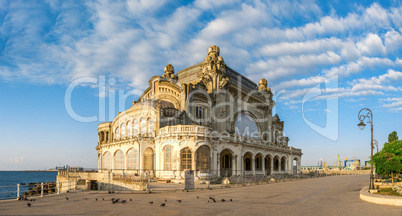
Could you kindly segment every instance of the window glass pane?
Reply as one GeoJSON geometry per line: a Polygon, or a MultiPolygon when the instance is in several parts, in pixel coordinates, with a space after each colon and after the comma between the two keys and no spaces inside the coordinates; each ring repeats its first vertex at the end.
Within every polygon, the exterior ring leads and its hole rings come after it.
{"type": "Polygon", "coordinates": [[[259,137],[259,132],[258,127],[256,123],[250,115],[243,113],[236,118],[235,125],[235,133],[248,138],[253,138],[258,139],[259,137]]]}
{"type": "Polygon", "coordinates": [[[119,150],[118,150],[115,155],[114,161],[115,169],[124,169],[124,155],[123,151],[119,150]]]}
{"type": "Polygon", "coordinates": [[[139,123],[138,119],[134,119],[133,124],[133,135],[138,135],[139,133],[139,123]]]}
{"type": "Polygon", "coordinates": [[[115,135],[116,139],[119,139],[120,137],[120,131],[118,126],[115,131],[115,135]]]}
{"type": "Polygon", "coordinates": [[[147,130],[145,129],[147,129],[146,120],[145,118],[141,118],[140,120],[141,130],[141,134],[146,134],[147,130]]]}
{"type": "Polygon", "coordinates": [[[172,152],[172,146],[166,146],[165,149],[164,161],[165,160],[164,166],[164,170],[173,170],[172,163],[172,158],[173,160],[172,155],[173,157],[172,152]]]}
{"type": "Polygon", "coordinates": [[[130,137],[132,136],[132,122],[130,121],[128,122],[127,123],[127,136],[130,137]]]}
{"type": "Polygon", "coordinates": [[[126,127],[125,129],[125,123],[122,123],[121,126],[121,137],[124,138],[125,137],[126,129],[125,131],[126,127]]]}
{"type": "Polygon", "coordinates": [[[139,163],[138,156],[139,152],[138,149],[134,148],[133,148],[129,150],[127,154],[127,169],[129,169],[134,170],[139,169],[139,163]]]}
{"type": "Polygon", "coordinates": [[[111,169],[112,167],[112,160],[111,153],[109,152],[105,152],[103,156],[102,165],[103,163],[103,169],[111,169]]]}
{"type": "Polygon", "coordinates": [[[148,133],[151,134],[152,134],[154,130],[154,126],[152,118],[149,118],[148,121],[148,133]]]}

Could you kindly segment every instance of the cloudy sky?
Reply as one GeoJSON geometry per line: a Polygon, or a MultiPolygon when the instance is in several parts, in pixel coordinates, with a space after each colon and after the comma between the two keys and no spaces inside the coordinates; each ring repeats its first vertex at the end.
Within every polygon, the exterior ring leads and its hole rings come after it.
{"type": "Polygon", "coordinates": [[[370,154],[370,128],[360,131],[357,127],[359,110],[365,107],[370,108],[374,115],[374,136],[381,148],[389,133],[395,130],[402,136],[402,5],[400,1],[310,1],[244,1],[226,0],[166,1],[162,0],[70,1],[45,0],[31,1],[0,1],[0,129],[1,133],[0,170],[15,169],[43,169],[65,164],[96,168],[97,123],[114,119],[118,110],[123,111],[147,87],[149,79],[154,75],[161,75],[166,64],[171,63],[177,71],[202,61],[206,55],[208,47],[214,44],[220,47],[221,55],[229,66],[255,82],[264,76],[275,94],[277,105],[275,111],[285,123],[285,133],[290,139],[290,145],[303,149],[302,165],[316,165],[318,159],[324,158],[331,166],[339,153],[341,158],[357,158],[367,161],[370,154]],[[118,92],[129,92],[133,93],[120,104],[118,92]],[[85,121],[76,116],[94,117],[85,121]],[[107,84],[99,86],[100,80],[105,80],[107,84]],[[71,99],[65,100],[71,91],[71,99]],[[83,81],[87,83],[72,87],[83,81]]]}

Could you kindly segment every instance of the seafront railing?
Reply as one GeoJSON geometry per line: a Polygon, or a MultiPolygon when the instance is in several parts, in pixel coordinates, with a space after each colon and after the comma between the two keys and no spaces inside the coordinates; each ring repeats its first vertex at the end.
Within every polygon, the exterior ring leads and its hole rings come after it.
{"type": "Polygon", "coordinates": [[[34,183],[24,184],[20,184],[8,186],[0,186],[0,200],[5,200],[16,199],[18,200],[31,198],[38,197],[38,196],[43,197],[50,194],[59,194],[63,191],[69,192],[77,189],[77,180],[72,181],[70,179],[69,181],[61,182],[60,181],[56,182],[34,183]]]}

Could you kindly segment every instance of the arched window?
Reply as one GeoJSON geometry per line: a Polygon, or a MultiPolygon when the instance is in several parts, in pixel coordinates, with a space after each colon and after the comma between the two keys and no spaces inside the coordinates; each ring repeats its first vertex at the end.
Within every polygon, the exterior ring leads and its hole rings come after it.
{"type": "Polygon", "coordinates": [[[122,123],[120,129],[121,127],[121,137],[124,138],[125,138],[126,132],[126,130],[125,123],[122,123]]]}
{"type": "Polygon", "coordinates": [[[164,170],[172,170],[174,169],[173,164],[174,157],[173,152],[173,147],[169,145],[167,145],[166,147],[165,145],[164,158],[164,170]]]}
{"type": "Polygon", "coordinates": [[[262,157],[259,155],[258,154],[255,158],[255,169],[258,170],[262,170],[262,157]]]}
{"type": "Polygon", "coordinates": [[[144,117],[140,119],[141,133],[142,134],[146,134],[147,130],[146,120],[144,117]]]}
{"type": "Polygon", "coordinates": [[[115,131],[115,135],[116,139],[119,139],[120,137],[120,131],[118,126],[115,131]]]}
{"type": "Polygon", "coordinates": [[[191,150],[189,148],[185,148],[181,150],[181,170],[191,170],[192,166],[192,159],[191,150]]]}
{"type": "Polygon", "coordinates": [[[235,133],[245,137],[248,138],[253,138],[258,139],[259,137],[259,132],[257,124],[251,116],[245,113],[242,113],[236,118],[235,123],[235,133]]]}
{"type": "Polygon", "coordinates": [[[127,169],[132,170],[138,170],[139,168],[139,159],[138,155],[139,153],[138,149],[134,148],[131,148],[127,153],[127,169]]]}
{"type": "Polygon", "coordinates": [[[117,150],[114,157],[114,169],[124,169],[124,154],[122,150],[117,150]]]}
{"type": "Polygon", "coordinates": [[[129,121],[127,123],[127,136],[130,137],[132,136],[132,123],[133,122],[129,121]]]}
{"type": "Polygon", "coordinates": [[[152,118],[148,118],[148,134],[152,134],[154,130],[154,124],[152,118]]]}
{"type": "Polygon", "coordinates": [[[196,152],[196,159],[197,157],[196,164],[196,169],[199,170],[210,170],[210,150],[208,146],[204,145],[200,147],[199,147],[196,152]]]}
{"type": "Polygon", "coordinates": [[[138,135],[139,133],[139,123],[138,119],[134,119],[133,122],[133,135],[138,135]]]}
{"type": "Polygon", "coordinates": [[[106,152],[103,154],[102,167],[104,169],[112,169],[112,157],[110,152],[106,152]]]}

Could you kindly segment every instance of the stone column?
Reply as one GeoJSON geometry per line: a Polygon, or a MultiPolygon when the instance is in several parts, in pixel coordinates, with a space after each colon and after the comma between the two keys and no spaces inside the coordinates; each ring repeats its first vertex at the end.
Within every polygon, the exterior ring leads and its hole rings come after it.
{"type": "Polygon", "coordinates": [[[261,162],[262,164],[262,171],[264,172],[264,176],[266,174],[265,165],[265,157],[264,157],[261,162]]]}
{"type": "Polygon", "coordinates": [[[251,161],[252,165],[251,163],[252,169],[252,171],[255,172],[255,157],[253,154],[251,161]]]}
{"type": "Polygon", "coordinates": [[[232,158],[232,162],[231,160],[232,166],[232,175],[235,175],[236,170],[235,166],[236,168],[236,159],[237,155],[233,155],[232,158]]]}
{"type": "Polygon", "coordinates": [[[281,158],[279,158],[278,163],[278,170],[280,174],[281,172],[281,158]]]}
{"type": "Polygon", "coordinates": [[[274,172],[274,163],[273,158],[274,157],[270,158],[271,162],[270,165],[270,169],[272,175],[274,172]]]}
{"type": "Polygon", "coordinates": [[[217,165],[216,170],[217,171],[216,175],[219,176],[220,176],[220,153],[217,153],[216,156],[217,161],[216,159],[217,163],[215,164],[217,165]]]}

